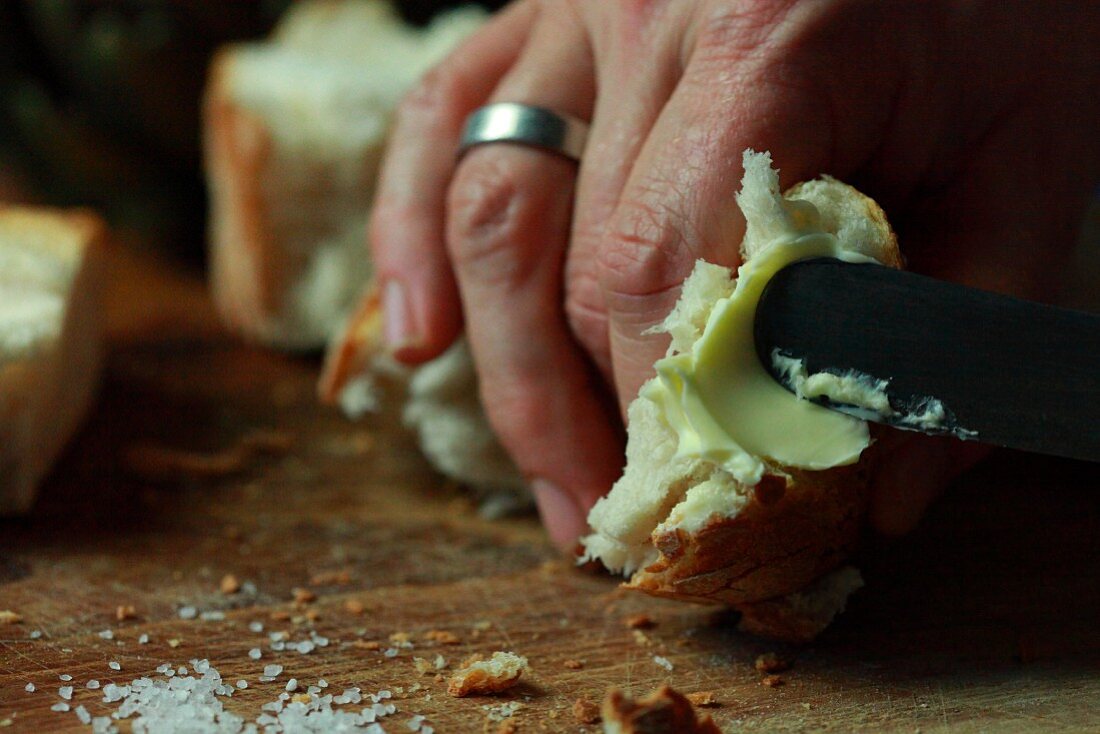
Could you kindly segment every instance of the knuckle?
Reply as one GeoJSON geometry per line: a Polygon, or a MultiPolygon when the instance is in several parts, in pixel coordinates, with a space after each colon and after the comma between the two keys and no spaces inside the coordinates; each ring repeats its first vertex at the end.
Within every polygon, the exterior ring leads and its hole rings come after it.
{"type": "Polygon", "coordinates": [[[610,296],[646,296],[662,293],[678,285],[678,277],[684,260],[690,260],[687,243],[675,222],[677,218],[665,208],[640,201],[629,203],[617,214],[596,255],[596,263],[599,280],[604,292],[610,296]]]}
{"type": "Polygon", "coordinates": [[[599,283],[595,274],[586,272],[572,277],[567,281],[564,308],[568,324],[575,337],[591,352],[596,349],[606,348],[608,318],[599,283]]]}
{"type": "Polygon", "coordinates": [[[441,116],[448,110],[459,106],[463,96],[464,84],[462,78],[453,65],[445,62],[437,65],[427,72],[413,88],[402,97],[396,109],[396,124],[400,126],[426,117],[441,116]]]}
{"type": "Polygon", "coordinates": [[[697,53],[703,57],[728,62],[731,58],[740,59],[759,53],[768,48],[768,40],[784,16],[795,3],[790,0],[739,0],[735,3],[720,3],[715,10],[705,15],[699,26],[694,47],[697,53]]]}
{"type": "Polygon", "coordinates": [[[447,243],[455,267],[461,273],[487,281],[518,284],[525,280],[534,264],[524,245],[530,239],[524,210],[526,206],[524,190],[515,169],[498,156],[484,156],[464,162],[452,183],[448,196],[447,225],[447,243]]]}

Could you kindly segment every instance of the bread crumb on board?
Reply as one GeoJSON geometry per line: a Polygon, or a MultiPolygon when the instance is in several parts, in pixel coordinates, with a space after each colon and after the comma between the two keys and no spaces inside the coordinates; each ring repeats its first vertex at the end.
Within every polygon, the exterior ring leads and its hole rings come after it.
{"type": "Polygon", "coordinates": [[[221,593],[228,595],[237,593],[241,589],[241,584],[235,575],[231,574],[225,574],[221,580],[219,586],[221,593]]]}
{"type": "Polygon", "coordinates": [[[0,625],[9,625],[22,623],[23,619],[22,616],[10,610],[0,610],[0,625]]]}
{"type": "Polygon", "coordinates": [[[573,703],[572,712],[574,717],[578,723],[585,724],[593,724],[599,722],[601,717],[599,705],[588,699],[580,698],[573,703]]]}
{"type": "Polygon", "coordinates": [[[585,662],[581,660],[569,659],[564,661],[563,666],[568,669],[573,670],[579,670],[584,668],[585,662]]]}
{"type": "Polygon", "coordinates": [[[514,686],[528,667],[527,659],[511,652],[498,651],[493,653],[490,659],[470,662],[455,672],[448,684],[448,692],[451,696],[460,697],[471,695],[485,695],[501,692],[514,686]]]}
{"type": "Polygon", "coordinates": [[[345,611],[356,616],[361,615],[366,611],[366,607],[363,602],[357,599],[348,599],[344,604],[345,611]]]}
{"type": "Polygon", "coordinates": [[[689,700],[666,684],[644,698],[634,700],[615,687],[609,690],[601,708],[601,712],[605,734],[722,734],[709,715],[698,716],[689,700]]]}
{"type": "Polygon", "coordinates": [[[785,684],[784,680],[780,675],[770,674],[764,676],[761,681],[761,684],[767,687],[773,688],[781,686],[785,684]]]}
{"type": "Polygon", "coordinates": [[[245,473],[260,455],[276,456],[288,453],[293,446],[294,440],[292,436],[278,430],[255,429],[240,437],[235,445],[220,451],[210,453],[147,443],[139,443],[128,446],[124,452],[123,459],[126,470],[134,476],[153,481],[178,482],[182,479],[217,479],[245,473]]]}
{"type": "Polygon", "coordinates": [[[350,569],[341,569],[334,571],[325,571],[316,573],[311,576],[308,582],[310,586],[346,586],[351,584],[352,580],[350,569]]]}
{"type": "Polygon", "coordinates": [[[713,691],[701,691],[686,694],[685,697],[693,706],[700,707],[718,707],[720,704],[713,691]]]}
{"type": "Polygon", "coordinates": [[[644,629],[651,629],[656,626],[656,622],[648,614],[631,614],[624,619],[624,623],[628,628],[637,630],[644,629]]]}
{"type": "Polygon", "coordinates": [[[136,618],[136,610],[134,605],[116,605],[115,616],[117,621],[124,621],[136,618]]]}
{"type": "Polygon", "coordinates": [[[434,629],[426,632],[423,637],[426,641],[433,642],[443,645],[453,645],[460,644],[461,641],[459,637],[450,631],[434,629]]]}
{"type": "Polygon", "coordinates": [[[777,673],[787,670],[790,666],[790,662],[786,659],[773,652],[769,652],[759,655],[755,660],[754,666],[757,671],[764,673],[777,673]]]}

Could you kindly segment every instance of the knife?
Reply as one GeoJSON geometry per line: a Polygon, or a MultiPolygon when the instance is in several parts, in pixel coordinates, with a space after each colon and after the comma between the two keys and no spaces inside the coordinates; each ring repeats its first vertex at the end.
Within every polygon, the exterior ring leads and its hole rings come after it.
{"type": "Polygon", "coordinates": [[[799,261],[780,270],[767,285],[756,309],[754,331],[756,351],[767,371],[788,390],[797,390],[790,370],[782,369],[783,358],[801,360],[807,372],[855,375],[866,384],[877,383],[889,400],[892,415],[872,414],[865,409],[819,397],[812,400],[858,417],[913,430],[905,417],[937,403],[944,409],[939,425],[919,427],[923,432],[953,435],[994,445],[1100,462],[1100,315],[1043,305],[873,264],[853,264],[827,258],[799,261]]]}

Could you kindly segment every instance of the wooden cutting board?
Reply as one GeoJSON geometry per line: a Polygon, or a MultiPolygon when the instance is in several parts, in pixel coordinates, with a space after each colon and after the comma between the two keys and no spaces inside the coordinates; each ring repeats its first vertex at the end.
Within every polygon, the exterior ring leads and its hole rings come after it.
{"type": "Polygon", "coordinates": [[[510,719],[522,732],[599,730],[576,722],[571,709],[578,697],[598,702],[611,685],[642,695],[666,680],[683,692],[711,691],[721,706],[708,710],[725,731],[1021,732],[1100,731],[1100,471],[1094,466],[1003,453],[962,479],[912,536],[891,545],[871,542],[865,563],[868,582],[839,622],[810,647],[792,648],[741,635],[716,610],[652,599],[621,591],[613,579],[557,559],[531,516],[487,522],[464,492],[430,472],[391,413],[354,424],[316,404],[313,395],[319,360],[250,349],[219,330],[197,276],[172,275],[161,265],[118,252],[110,317],[113,350],[100,403],[28,518],[0,521],[0,607],[22,614],[22,624],[0,626],[0,727],[0,731],[84,731],[73,714],[54,712],[60,673],[74,676],[75,700],[97,716],[115,709],[83,686],[87,680],[127,682],[162,665],[207,657],[228,681],[250,681],[226,706],[253,719],[291,675],[305,684],[323,676],[335,688],[390,689],[399,712],[386,725],[398,733],[412,714],[422,714],[441,732],[497,731],[488,708],[513,700],[522,704],[510,719]],[[525,684],[504,697],[453,699],[433,676],[417,672],[412,658],[444,656],[448,670],[467,654],[512,650],[529,658],[531,670],[525,684]],[[312,630],[331,642],[309,654],[270,651],[266,634],[274,630],[302,639],[312,630]],[[780,687],[763,687],[753,659],[772,650],[793,661],[780,687]],[[286,669],[276,683],[258,682],[263,666],[274,661],[286,669]],[[225,615],[222,620],[180,619],[185,606],[225,615]],[[644,612],[654,621],[652,629],[632,630],[623,620],[644,612]],[[218,590],[224,575],[233,574],[246,588],[230,595],[218,590]],[[456,645],[426,641],[429,630],[453,632],[456,645]],[[308,589],[317,599],[295,607],[294,588],[308,589]],[[399,632],[414,646],[384,655],[399,632]],[[166,479],[155,475],[169,458],[178,468],[166,479]],[[117,607],[134,607],[134,619],[116,620],[117,607]],[[258,662],[247,655],[253,646],[265,650],[258,662]]]}

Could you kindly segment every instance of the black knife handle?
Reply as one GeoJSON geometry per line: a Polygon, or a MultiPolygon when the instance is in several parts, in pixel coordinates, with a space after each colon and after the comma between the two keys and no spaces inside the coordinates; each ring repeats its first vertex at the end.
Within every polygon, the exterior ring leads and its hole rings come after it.
{"type": "Polygon", "coordinates": [[[1100,461],[1100,315],[1048,306],[871,264],[852,264],[826,258],[803,261],[786,267],[774,276],[762,295],[755,318],[755,343],[763,364],[773,375],[772,350],[803,359],[809,372],[855,370],[890,382],[886,392],[892,404],[906,406],[928,396],[940,400],[961,427],[976,432],[978,441],[1037,452],[1100,461]]]}

